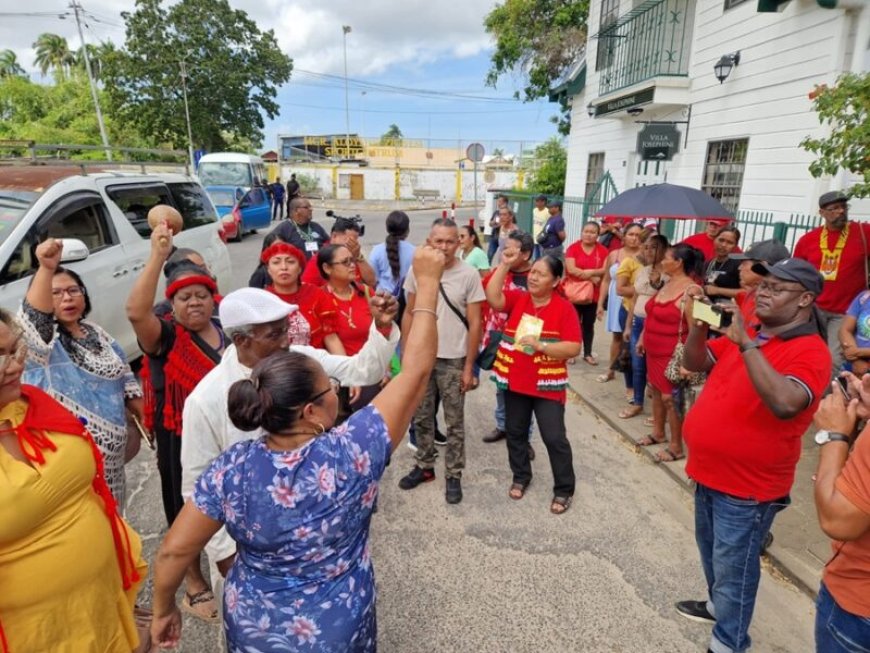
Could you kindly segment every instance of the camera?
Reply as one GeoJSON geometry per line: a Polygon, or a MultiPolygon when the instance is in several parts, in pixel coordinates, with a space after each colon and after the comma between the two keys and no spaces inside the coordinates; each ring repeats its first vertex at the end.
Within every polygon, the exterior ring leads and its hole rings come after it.
{"type": "Polygon", "coordinates": [[[361,237],[365,236],[365,226],[361,217],[359,214],[352,216],[340,216],[330,209],[326,211],[326,216],[334,219],[337,223],[340,221],[344,221],[347,227],[354,229],[358,232],[361,237]]]}
{"type": "Polygon", "coordinates": [[[733,314],[729,311],[725,311],[721,304],[714,303],[711,307],[711,310],[716,314],[720,316],[719,327],[726,330],[732,323],[733,314]]]}

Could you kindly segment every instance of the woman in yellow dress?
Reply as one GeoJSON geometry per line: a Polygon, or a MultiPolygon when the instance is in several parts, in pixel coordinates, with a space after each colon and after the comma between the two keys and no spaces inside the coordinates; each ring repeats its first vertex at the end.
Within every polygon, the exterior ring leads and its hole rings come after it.
{"type": "Polygon", "coordinates": [[[135,595],[146,571],[138,535],[123,522],[104,478],[100,453],[79,419],[38,388],[20,383],[27,348],[11,314],[0,308],[0,506],[0,653],[130,653],[139,643],[133,612],[135,595]]]}

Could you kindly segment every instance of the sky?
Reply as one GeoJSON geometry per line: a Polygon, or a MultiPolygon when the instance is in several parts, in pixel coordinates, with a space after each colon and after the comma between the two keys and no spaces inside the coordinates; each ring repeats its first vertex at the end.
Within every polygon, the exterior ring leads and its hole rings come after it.
{"type": "MultiPolygon", "coordinates": [[[[280,114],[273,120],[266,119],[264,149],[276,148],[278,134],[341,134],[347,130],[348,115],[350,132],[378,138],[394,122],[408,138],[429,141],[431,147],[456,146],[457,141],[479,140],[490,151],[494,146],[517,152],[510,142],[539,142],[557,134],[550,117],[557,113],[557,106],[544,100],[527,104],[511,100],[523,82],[517,75],[503,77],[495,90],[484,85],[493,43],[482,27],[485,15],[495,6],[495,0],[366,0],[230,0],[232,7],[248,12],[262,31],[274,29],[279,47],[295,61],[291,81],[279,89],[280,114]],[[453,96],[437,97],[392,92],[369,84],[447,92],[453,96]],[[352,27],[347,37],[348,112],[345,108],[343,24],[352,27]]],[[[42,31],[65,35],[73,49],[81,44],[66,0],[31,0],[23,6],[4,1],[0,10],[0,49],[12,48],[33,80],[46,82],[34,67],[32,43],[42,31]]],[[[85,39],[90,43],[109,40],[121,45],[125,39],[121,11],[133,11],[134,0],[82,0],[85,16],[85,39]]]]}

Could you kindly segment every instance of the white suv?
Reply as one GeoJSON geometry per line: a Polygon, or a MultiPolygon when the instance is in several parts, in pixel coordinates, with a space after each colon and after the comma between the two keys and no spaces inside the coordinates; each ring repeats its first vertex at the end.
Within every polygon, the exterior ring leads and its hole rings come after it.
{"type": "MultiPolygon", "coordinates": [[[[157,204],[170,204],[181,212],[185,229],[174,238],[176,246],[193,248],[202,255],[223,288],[231,284],[231,266],[228,252],[220,236],[216,210],[200,184],[191,176],[169,173],[148,174],[114,171],[89,172],[73,166],[2,166],[0,172],[0,306],[17,312],[36,267],[35,246],[47,237],[71,239],[65,243],[63,264],[77,271],[82,277],[92,301],[93,311],[89,317],[116,338],[131,360],[140,355],[133,330],[126,318],[125,304],[135,278],[143,268],[150,252],[150,229],[147,222],[148,209],[157,204]]],[[[163,298],[162,281],[157,300],[163,298]]]]}

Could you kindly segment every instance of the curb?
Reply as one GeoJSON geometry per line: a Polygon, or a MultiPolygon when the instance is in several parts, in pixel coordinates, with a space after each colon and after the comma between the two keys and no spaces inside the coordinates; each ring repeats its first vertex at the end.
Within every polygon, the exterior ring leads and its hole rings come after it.
{"type": "MultiPolygon", "coordinates": [[[[653,454],[648,448],[637,445],[637,441],[604,411],[600,409],[593,403],[589,401],[569,383],[568,388],[569,396],[583,405],[614,430],[627,444],[631,445],[635,452],[643,456],[662,471],[688,493],[693,493],[693,485],[691,481],[687,482],[673,471],[668,465],[655,464],[653,454]]],[[[774,541],[770,548],[766,550],[763,556],[775,570],[800,591],[807,595],[815,601],[818,594],[818,586],[811,586],[796,572],[789,565],[777,551],[781,547],[774,541]]]]}

